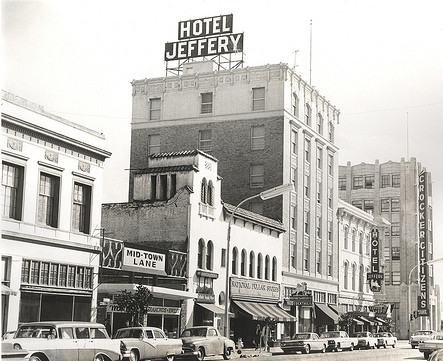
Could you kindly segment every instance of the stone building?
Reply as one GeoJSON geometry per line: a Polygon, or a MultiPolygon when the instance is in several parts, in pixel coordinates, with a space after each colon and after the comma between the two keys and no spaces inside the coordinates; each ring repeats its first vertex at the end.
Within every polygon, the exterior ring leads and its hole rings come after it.
{"type": "MultiPolygon", "coordinates": [[[[393,330],[399,338],[408,338],[409,330],[413,332],[418,329],[440,329],[440,293],[438,285],[434,286],[433,268],[430,264],[428,268],[429,304],[430,317],[420,317],[411,321],[408,302],[410,291],[411,299],[411,311],[417,311],[418,249],[419,234],[418,203],[418,182],[419,174],[426,169],[414,157],[407,161],[402,158],[400,162],[391,161],[383,163],[376,160],[374,164],[367,164],[363,163],[354,165],[348,162],[346,166],[339,166],[339,197],[354,206],[375,216],[381,216],[391,224],[385,231],[383,249],[381,253],[384,263],[384,275],[383,286],[387,304],[393,304],[392,317],[395,326],[393,330]]],[[[431,201],[432,193],[431,174],[427,171],[426,187],[428,191],[429,206],[426,212],[429,220],[427,228],[427,259],[431,260],[433,256],[432,211],[431,201]]]]}
{"type": "MultiPolygon", "coordinates": [[[[315,309],[327,319],[331,306],[337,306],[339,271],[337,265],[339,247],[335,219],[338,197],[337,191],[338,165],[334,133],[340,112],[331,102],[284,64],[280,64],[213,71],[213,62],[191,62],[182,75],[136,80],[132,82],[133,103],[130,184],[133,184],[136,170],[146,168],[150,161],[147,155],[162,152],[175,152],[185,149],[199,149],[219,159],[219,173],[223,180],[222,199],[234,205],[248,197],[281,184],[294,183],[294,191],[279,198],[264,202],[255,199],[244,204],[245,208],[268,217],[280,220],[288,230],[283,236],[282,255],[282,294],[285,308],[299,319],[296,327],[288,325],[285,334],[290,335],[297,331],[316,329],[323,325],[314,316],[315,309]],[[304,284],[312,297],[310,304],[300,305],[291,297],[304,284]]],[[[129,200],[135,197],[130,188],[129,200]]]]}
{"type": "Polygon", "coordinates": [[[2,97],[2,228],[1,235],[2,257],[2,331],[15,330],[20,322],[54,320],[95,320],[97,288],[97,276],[99,267],[101,204],[104,162],[111,154],[104,149],[105,138],[102,134],[46,112],[43,107],[4,91],[2,97]]]}

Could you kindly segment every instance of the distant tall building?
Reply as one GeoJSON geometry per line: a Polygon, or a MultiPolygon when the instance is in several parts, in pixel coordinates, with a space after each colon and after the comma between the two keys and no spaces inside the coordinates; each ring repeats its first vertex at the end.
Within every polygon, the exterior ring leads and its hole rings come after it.
{"type": "Polygon", "coordinates": [[[426,236],[427,253],[419,255],[430,261],[433,257],[432,209],[431,205],[432,185],[430,172],[426,172],[423,187],[427,192],[428,207],[422,210],[426,215],[428,221],[426,225],[420,222],[419,201],[419,176],[425,169],[412,157],[410,161],[388,162],[380,164],[378,160],[373,164],[367,164],[363,163],[353,166],[349,163],[345,166],[340,166],[338,183],[339,189],[339,197],[354,206],[374,215],[381,216],[390,222],[390,226],[386,230],[384,236],[384,243],[380,252],[384,259],[384,275],[383,286],[386,299],[382,303],[394,306],[392,312],[392,319],[394,323],[394,330],[399,338],[408,338],[408,329],[412,332],[418,329],[431,328],[436,330],[440,329],[440,293],[438,285],[434,286],[433,270],[432,265],[428,266],[427,284],[429,288],[428,305],[430,316],[410,320],[408,301],[409,295],[409,276],[411,272],[411,311],[418,311],[417,298],[418,265],[419,259],[418,247],[420,238],[419,229],[423,231],[422,235],[426,236]]]}
{"type": "MultiPolygon", "coordinates": [[[[222,199],[234,205],[249,197],[281,184],[294,183],[294,192],[265,202],[255,199],[245,203],[244,208],[284,222],[287,231],[283,236],[282,269],[282,290],[285,309],[298,318],[296,325],[288,323],[285,332],[289,336],[295,331],[311,330],[313,323],[316,330],[325,325],[333,327],[337,320],[336,314],[332,314],[330,306],[338,306],[338,244],[335,214],[338,199],[337,188],[338,171],[337,148],[334,142],[334,129],[338,122],[339,110],[326,98],[284,64],[271,65],[214,71],[212,62],[192,62],[185,66],[182,75],[132,81],[133,104],[130,184],[134,183],[134,174],[148,165],[150,154],[197,148],[219,159],[219,173],[223,180],[222,199]],[[312,295],[314,304],[299,303],[294,296],[301,289],[312,295]]],[[[134,199],[130,185],[129,201],[134,199]]]]}

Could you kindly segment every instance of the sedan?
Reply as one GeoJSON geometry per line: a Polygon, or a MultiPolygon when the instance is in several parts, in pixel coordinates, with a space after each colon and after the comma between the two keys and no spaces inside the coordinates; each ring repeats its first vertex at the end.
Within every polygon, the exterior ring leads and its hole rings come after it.
{"type": "Polygon", "coordinates": [[[430,338],[430,339],[419,343],[419,351],[423,353],[424,354],[424,358],[428,359],[430,355],[433,351],[438,350],[443,348],[443,332],[435,332],[430,338]]]}
{"type": "Polygon", "coordinates": [[[182,343],[181,339],[168,339],[161,329],[153,327],[130,327],[117,330],[114,338],[118,339],[123,342],[124,346],[122,353],[123,358],[132,361],[159,359],[165,359],[169,361],[174,360],[175,356],[181,354],[182,350],[182,343]]]}
{"type": "Polygon", "coordinates": [[[326,351],[327,345],[326,339],[320,339],[317,333],[297,333],[289,340],[283,340],[280,346],[284,353],[288,353],[295,352],[299,351],[305,354],[307,354],[313,351],[319,351],[323,353],[327,352],[326,351]]]}
{"type": "Polygon", "coordinates": [[[20,326],[13,338],[2,341],[2,349],[11,347],[18,350],[23,349],[29,351],[29,361],[42,361],[46,360],[55,361],[90,361],[119,360],[121,357],[119,341],[110,339],[107,333],[104,325],[98,323],[82,322],[76,322],[49,321],[45,322],[35,322],[25,323],[20,326]]]}
{"type": "Polygon", "coordinates": [[[395,348],[397,341],[397,337],[393,336],[391,333],[387,332],[378,332],[380,333],[375,333],[374,336],[377,340],[376,347],[378,348],[382,347],[386,348],[387,346],[391,346],[395,348]]]}
{"type": "Polygon", "coordinates": [[[181,335],[183,346],[184,355],[193,355],[198,361],[202,361],[207,356],[222,355],[225,360],[230,359],[235,349],[235,345],[233,341],[221,335],[215,327],[209,326],[199,326],[197,327],[191,327],[184,330],[181,335]]]}
{"type": "Polygon", "coordinates": [[[423,341],[427,340],[431,337],[434,332],[433,330],[419,330],[417,331],[411,335],[409,342],[410,343],[412,348],[418,347],[419,343],[423,341]]]}

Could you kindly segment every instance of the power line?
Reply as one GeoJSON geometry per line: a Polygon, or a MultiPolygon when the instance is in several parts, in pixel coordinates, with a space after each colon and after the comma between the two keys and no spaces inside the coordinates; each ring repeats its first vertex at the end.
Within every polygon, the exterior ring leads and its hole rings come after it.
{"type": "Polygon", "coordinates": [[[365,114],[369,113],[380,112],[396,110],[402,110],[416,108],[428,106],[440,105],[443,104],[443,102],[438,102],[440,103],[435,103],[416,105],[404,107],[392,108],[388,108],[372,110],[362,112],[348,113],[341,113],[340,116],[347,115],[347,116],[352,115],[365,114]]]}

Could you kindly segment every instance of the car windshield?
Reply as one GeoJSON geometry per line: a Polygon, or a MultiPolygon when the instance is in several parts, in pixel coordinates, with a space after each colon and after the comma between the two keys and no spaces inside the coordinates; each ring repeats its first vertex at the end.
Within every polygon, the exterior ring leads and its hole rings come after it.
{"type": "Polygon", "coordinates": [[[340,332],[325,332],[323,333],[322,333],[320,337],[323,338],[333,338],[340,337],[340,332]]]}
{"type": "Polygon", "coordinates": [[[17,333],[16,338],[49,338],[49,339],[53,338],[57,338],[57,333],[55,328],[50,326],[23,326],[21,327],[20,327],[17,333]]]}
{"type": "Polygon", "coordinates": [[[305,340],[310,338],[310,334],[306,334],[300,333],[302,334],[295,334],[293,337],[294,340],[305,340]]]}
{"type": "Polygon", "coordinates": [[[200,336],[205,337],[207,332],[207,329],[205,328],[192,328],[184,330],[181,336],[181,337],[185,337],[200,336]]]}
{"type": "Polygon", "coordinates": [[[423,330],[419,331],[418,331],[413,334],[414,335],[428,335],[432,334],[432,331],[428,331],[423,330]]]}
{"type": "Polygon", "coordinates": [[[119,329],[116,333],[114,338],[133,338],[138,339],[143,336],[143,332],[142,329],[119,329]]]}
{"type": "Polygon", "coordinates": [[[360,332],[356,334],[356,337],[367,337],[370,335],[366,332],[360,332]]]}
{"type": "Polygon", "coordinates": [[[443,334],[436,334],[432,336],[432,339],[435,340],[443,340],[443,334]]]}
{"type": "Polygon", "coordinates": [[[386,337],[389,335],[385,333],[377,333],[373,336],[378,337],[386,337]]]}

